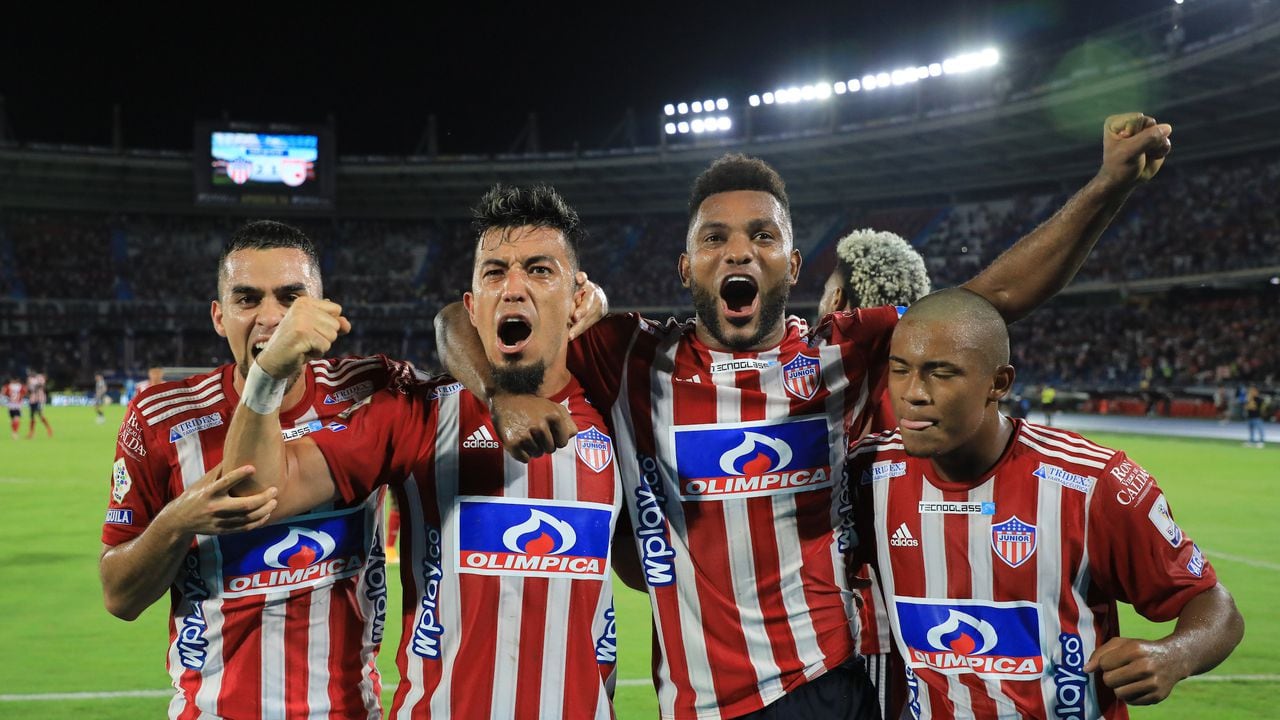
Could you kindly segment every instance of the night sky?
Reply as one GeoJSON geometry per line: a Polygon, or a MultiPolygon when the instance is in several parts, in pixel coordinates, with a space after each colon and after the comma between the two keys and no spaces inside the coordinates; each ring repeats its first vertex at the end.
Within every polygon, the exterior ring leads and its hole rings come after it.
{"type": "Polygon", "coordinates": [[[152,11],[118,10],[120,5],[100,6],[109,17],[92,17],[80,9],[30,12],[8,8],[0,25],[0,88],[12,136],[19,141],[110,145],[113,102],[122,104],[126,147],[190,150],[194,120],[227,117],[237,121],[315,123],[334,115],[341,154],[408,154],[418,145],[429,114],[437,114],[442,153],[506,152],[532,112],[539,114],[542,150],[600,147],[630,107],[635,109],[642,144],[656,141],[658,115],[664,102],[723,96],[742,103],[750,92],[939,60],[955,53],[994,44],[1008,57],[1023,48],[1072,37],[1170,5],[1170,0],[1136,0],[1128,3],[1057,0],[1013,2],[793,2],[709,4],[642,2],[633,10],[604,9],[615,2],[554,9],[545,3],[529,3],[520,8],[344,14],[328,9],[246,13],[243,3],[181,5],[203,20],[178,23],[174,3],[152,11]]]}

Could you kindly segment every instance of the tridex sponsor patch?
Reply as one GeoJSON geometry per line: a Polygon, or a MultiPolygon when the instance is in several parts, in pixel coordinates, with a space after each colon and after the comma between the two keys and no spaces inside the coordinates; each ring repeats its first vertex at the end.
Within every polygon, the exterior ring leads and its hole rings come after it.
{"type": "Polygon", "coordinates": [[[173,443],[188,435],[223,425],[224,421],[220,413],[214,413],[186,421],[174,426],[170,429],[169,442],[173,443]]]}

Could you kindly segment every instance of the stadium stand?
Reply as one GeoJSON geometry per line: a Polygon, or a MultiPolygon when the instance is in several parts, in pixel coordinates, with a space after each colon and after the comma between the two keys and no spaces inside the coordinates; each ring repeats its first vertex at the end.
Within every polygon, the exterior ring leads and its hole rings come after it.
{"type": "MultiPolygon", "coordinates": [[[[853,228],[872,227],[904,235],[925,255],[936,288],[963,282],[1044,219],[1096,168],[1098,119],[1118,100],[1092,89],[1105,79],[1116,90],[1145,88],[1176,76],[1182,94],[1153,100],[1147,111],[1176,123],[1175,157],[1154,186],[1136,191],[1064,296],[1014,328],[1020,376],[1028,384],[1051,382],[1089,402],[1122,393],[1203,399],[1217,383],[1260,382],[1274,394],[1280,369],[1276,354],[1280,268],[1280,158],[1274,128],[1280,117],[1276,77],[1255,72],[1280,62],[1280,9],[1275,2],[1229,0],[1162,10],[1090,37],[1095,47],[1125,48],[1124,57],[1079,51],[1079,43],[1014,51],[991,83],[931,83],[831,110],[755,113],[738,138],[660,139],[659,145],[476,156],[340,157],[338,177],[339,211],[263,214],[300,225],[321,248],[328,295],[344,304],[357,329],[337,349],[348,353],[388,352],[434,368],[433,315],[469,285],[472,240],[464,209],[492,182],[552,182],[583,212],[590,238],[579,251],[583,267],[608,290],[614,308],[666,315],[689,306],[673,266],[684,243],[684,195],[693,176],[715,156],[736,149],[763,155],[788,179],[797,247],[806,259],[801,283],[792,293],[793,311],[812,314],[839,238],[853,228]],[[1086,112],[1072,106],[1083,95],[1094,98],[1086,112]],[[1221,117],[1235,117],[1230,133],[1221,131],[1221,117]]],[[[225,346],[209,332],[210,273],[223,239],[246,218],[192,205],[192,155],[179,151],[44,146],[0,140],[0,370],[44,366],[54,387],[87,387],[95,370],[138,377],[148,365],[202,366],[225,360],[225,346]]]]}

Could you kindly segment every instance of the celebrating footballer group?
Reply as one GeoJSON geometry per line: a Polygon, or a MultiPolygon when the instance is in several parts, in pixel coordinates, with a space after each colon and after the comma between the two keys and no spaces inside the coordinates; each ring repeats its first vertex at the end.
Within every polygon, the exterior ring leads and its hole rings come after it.
{"type": "Polygon", "coordinates": [[[1060,210],[960,288],[876,299],[833,274],[817,326],[786,314],[789,292],[801,273],[784,182],[768,163],[739,154],[719,157],[694,182],[679,275],[693,297],[695,318],[686,322],[607,314],[605,295],[579,268],[577,247],[587,240],[576,212],[553,188],[495,186],[475,206],[472,288],[436,319],[440,355],[451,375],[429,376],[387,357],[324,359],[337,338],[352,330],[341,306],[326,299],[314,246],[301,231],[263,220],[237,230],[220,258],[211,318],[236,360],[207,374],[151,387],[132,401],[120,430],[100,565],[107,609],[130,620],[169,591],[171,718],[381,718],[382,684],[375,661],[389,609],[380,514],[382,496],[392,493],[402,513],[399,683],[387,712],[392,718],[611,718],[617,649],[612,577],[648,594],[653,615],[653,682],[662,718],[1123,718],[1128,704],[1159,703],[1181,679],[1216,667],[1240,641],[1244,622],[1201,549],[1181,530],[1157,481],[1127,456],[1069,432],[1004,417],[998,406],[1014,384],[1007,327],[1067,286],[1133,188],[1155,177],[1170,150],[1171,126],[1134,112],[1105,120],[1101,169],[1060,210]],[[1141,641],[1121,634],[1117,600],[1155,621],[1177,620],[1168,637],[1141,641]]]}

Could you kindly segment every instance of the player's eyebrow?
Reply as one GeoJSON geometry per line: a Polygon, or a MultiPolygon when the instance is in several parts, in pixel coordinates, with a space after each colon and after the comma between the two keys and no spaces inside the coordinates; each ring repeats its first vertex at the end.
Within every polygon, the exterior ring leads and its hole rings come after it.
{"type": "Polygon", "coordinates": [[[230,292],[234,295],[250,295],[261,294],[262,290],[256,287],[247,285],[235,285],[230,292]]]}
{"type": "MultiPolygon", "coordinates": [[[[531,256],[517,259],[515,264],[526,267],[540,263],[554,265],[559,265],[560,261],[553,256],[544,254],[531,256]]],[[[481,262],[481,267],[489,266],[493,266],[506,269],[512,265],[506,260],[494,258],[487,258],[481,262]]]]}
{"type": "MultiPolygon", "coordinates": [[[[940,369],[957,372],[962,371],[961,367],[950,362],[942,360],[929,360],[920,364],[921,370],[931,370],[940,369]]],[[[898,363],[904,365],[911,366],[912,364],[904,358],[891,354],[888,359],[892,363],[898,363]]]]}
{"type": "Polygon", "coordinates": [[[306,294],[307,290],[306,285],[300,282],[295,282],[274,288],[274,292],[278,295],[283,294],[306,294]]]}

